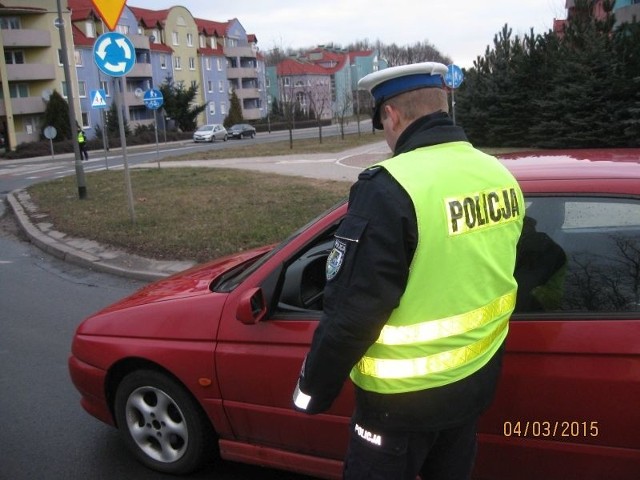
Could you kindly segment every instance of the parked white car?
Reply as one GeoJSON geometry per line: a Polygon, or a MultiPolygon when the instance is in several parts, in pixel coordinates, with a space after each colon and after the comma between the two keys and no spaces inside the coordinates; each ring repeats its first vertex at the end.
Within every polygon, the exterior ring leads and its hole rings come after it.
{"type": "Polygon", "coordinates": [[[227,142],[228,136],[227,131],[223,125],[219,124],[208,124],[199,127],[193,134],[193,138],[194,142],[214,142],[220,139],[227,142]]]}

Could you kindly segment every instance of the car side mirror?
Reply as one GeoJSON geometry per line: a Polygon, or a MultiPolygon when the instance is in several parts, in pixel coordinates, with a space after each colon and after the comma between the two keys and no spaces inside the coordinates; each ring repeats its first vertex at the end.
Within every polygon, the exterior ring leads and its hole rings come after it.
{"type": "Polygon", "coordinates": [[[240,297],[236,311],[236,318],[245,325],[253,325],[258,323],[265,318],[267,310],[262,290],[261,288],[252,288],[243,293],[240,297]]]}

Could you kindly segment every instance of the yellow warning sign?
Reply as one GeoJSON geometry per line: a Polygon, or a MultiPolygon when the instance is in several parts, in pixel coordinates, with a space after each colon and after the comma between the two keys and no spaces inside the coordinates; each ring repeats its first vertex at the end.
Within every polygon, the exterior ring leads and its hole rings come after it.
{"type": "Polygon", "coordinates": [[[107,26],[110,31],[114,31],[127,0],[92,0],[93,5],[97,9],[98,13],[107,26]]]}

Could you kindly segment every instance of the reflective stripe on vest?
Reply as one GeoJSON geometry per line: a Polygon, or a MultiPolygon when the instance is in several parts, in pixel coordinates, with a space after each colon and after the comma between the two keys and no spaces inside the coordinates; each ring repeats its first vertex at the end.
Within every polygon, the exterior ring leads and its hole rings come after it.
{"type": "Polygon", "coordinates": [[[499,297],[487,305],[466,313],[406,326],[397,326],[385,325],[376,343],[387,345],[403,345],[421,343],[464,333],[486,325],[512,311],[515,306],[516,290],[499,297]]]}
{"type": "Polygon", "coordinates": [[[417,377],[453,369],[467,363],[484,354],[497,338],[506,331],[509,319],[507,316],[497,324],[495,329],[489,335],[470,345],[420,358],[404,359],[386,359],[374,358],[365,356],[356,364],[356,368],[362,375],[383,379],[393,379],[417,377]]]}

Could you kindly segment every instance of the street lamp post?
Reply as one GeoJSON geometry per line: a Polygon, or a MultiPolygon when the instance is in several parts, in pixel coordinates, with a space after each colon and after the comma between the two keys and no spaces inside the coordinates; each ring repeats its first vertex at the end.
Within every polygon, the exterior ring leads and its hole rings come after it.
{"type": "Polygon", "coordinates": [[[65,80],[67,88],[67,95],[69,107],[69,121],[73,140],[73,144],[75,159],[75,168],[78,190],[79,199],[86,199],[87,193],[84,171],[80,154],[79,145],[76,140],[77,132],[77,121],[73,91],[73,86],[70,73],[64,20],[62,16],[61,0],[57,0],[58,21],[58,25],[60,37],[62,58],[65,80]]]}

